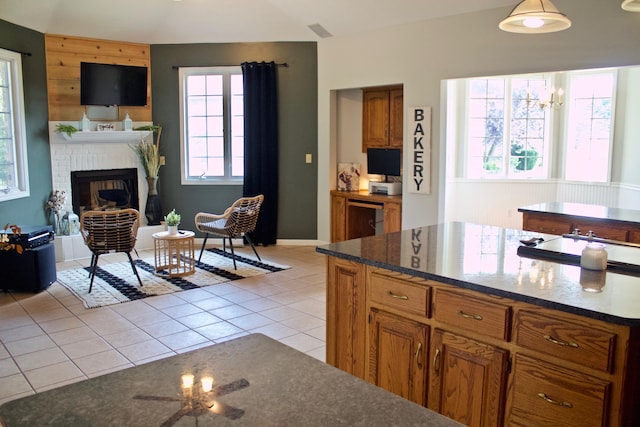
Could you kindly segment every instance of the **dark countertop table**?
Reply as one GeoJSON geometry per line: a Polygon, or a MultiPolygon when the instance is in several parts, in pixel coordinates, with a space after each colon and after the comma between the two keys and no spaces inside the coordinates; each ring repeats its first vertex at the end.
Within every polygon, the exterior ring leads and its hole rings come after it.
{"type": "MultiPolygon", "coordinates": [[[[390,233],[319,246],[317,252],[428,279],[434,280],[465,288],[618,324],[636,327],[640,326],[640,276],[632,274],[615,272],[610,269],[598,276],[600,293],[585,290],[595,278],[574,264],[586,241],[575,242],[571,239],[559,242],[564,237],[490,226],[455,222],[390,233]],[[546,241],[540,244],[538,253],[520,254],[518,249],[524,245],[519,242],[534,237],[542,237],[546,241]],[[556,259],[557,250],[567,252],[562,260],[556,259]],[[543,247],[556,244],[547,250],[543,247]]],[[[610,259],[640,264],[640,249],[607,245],[610,259]]]]}
{"type": "Polygon", "coordinates": [[[548,202],[522,207],[517,210],[520,212],[530,212],[554,214],[563,216],[580,217],[590,219],[602,219],[611,220],[634,223],[640,223],[640,211],[636,210],[616,208],[598,205],[576,203],[554,202],[548,202]]]}
{"type": "Polygon", "coordinates": [[[223,426],[357,426],[426,425],[436,427],[452,427],[460,424],[297,351],[263,335],[255,334],[58,388],[6,403],[0,406],[0,424],[4,426],[170,426],[174,425],[223,426]],[[213,377],[214,387],[208,394],[202,391],[201,378],[213,377]],[[182,379],[185,374],[193,375],[193,387],[183,386],[182,379]]]}

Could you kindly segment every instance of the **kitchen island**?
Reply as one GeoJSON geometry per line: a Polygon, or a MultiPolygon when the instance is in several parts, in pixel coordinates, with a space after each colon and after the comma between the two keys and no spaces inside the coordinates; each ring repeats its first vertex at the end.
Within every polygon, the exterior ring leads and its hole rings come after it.
{"type": "Polygon", "coordinates": [[[255,334],[130,368],[5,403],[0,406],[0,426],[83,426],[185,426],[355,426],[426,425],[436,427],[455,427],[459,424],[327,365],[263,335],[255,334]]]}
{"type": "MultiPolygon", "coordinates": [[[[640,390],[640,277],[631,273],[585,271],[575,264],[575,253],[559,258],[555,250],[521,253],[522,241],[534,238],[551,243],[563,237],[475,224],[450,223],[319,246],[316,251],[327,255],[327,362],[467,425],[549,425],[614,426],[640,425],[640,412],[634,400],[640,390]]],[[[608,247],[613,258],[640,260],[640,249],[608,247]]],[[[573,253],[587,241],[567,242],[573,253]]]]}

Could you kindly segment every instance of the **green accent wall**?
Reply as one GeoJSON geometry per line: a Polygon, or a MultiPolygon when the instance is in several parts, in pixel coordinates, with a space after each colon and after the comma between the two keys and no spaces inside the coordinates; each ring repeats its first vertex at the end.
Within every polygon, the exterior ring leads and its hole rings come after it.
{"type": "MultiPolygon", "coordinates": [[[[272,61],[289,64],[278,69],[280,147],[280,165],[278,239],[316,240],[317,236],[317,44],[313,42],[275,42],[267,43],[186,44],[151,45],[151,61],[153,121],[163,126],[161,150],[166,157],[166,165],[161,168],[159,186],[163,212],[167,213],[174,208],[183,215],[182,228],[194,229],[194,215],[200,211],[220,213],[242,194],[242,186],[218,185],[183,186],[180,182],[180,153],[178,79],[178,70],[173,66],[205,66],[238,65],[246,61],[272,61]],[[304,163],[306,153],[312,154],[313,164],[304,163]]],[[[30,197],[0,203],[0,227],[8,223],[17,223],[21,225],[46,224],[48,220],[44,206],[51,192],[50,146],[48,140],[48,121],[44,34],[0,19],[0,48],[29,52],[31,56],[22,56],[30,188],[30,197]]]]}
{"type": "Polygon", "coordinates": [[[179,44],[151,46],[151,66],[153,121],[163,127],[161,139],[161,153],[166,156],[166,165],[160,168],[158,187],[164,214],[175,208],[182,216],[181,228],[194,230],[194,216],[199,211],[221,213],[234,201],[242,195],[242,185],[181,185],[180,170],[179,78],[178,67],[239,65],[248,61],[274,61],[278,63],[288,63],[287,67],[278,67],[279,120],[279,164],[278,239],[317,239],[317,44],[313,42],[275,42],[267,43],[179,44]],[[304,162],[306,153],[312,154],[313,161],[310,165],[304,162]]]}
{"type": "Polygon", "coordinates": [[[0,48],[31,53],[31,56],[22,55],[22,60],[27,143],[30,190],[30,197],[0,202],[0,227],[14,223],[21,225],[39,225],[47,223],[45,204],[51,192],[51,171],[48,132],[47,90],[46,83],[44,34],[5,21],[0,19],[0,48]]]}

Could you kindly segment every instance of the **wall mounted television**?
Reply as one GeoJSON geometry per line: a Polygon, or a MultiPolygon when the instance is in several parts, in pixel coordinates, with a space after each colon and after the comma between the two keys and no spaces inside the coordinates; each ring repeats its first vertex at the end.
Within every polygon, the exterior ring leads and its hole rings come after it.
{"type": "Polygon", "coordinates": [[[401,149],[371,148],[367,148],[367,174],[384,175],[386,181],[388,176],[401,176],[401,149]]]}
{"type": "Polygon", "coordinates": [[[147,67],[81,62],[80,67],[80,78],[81,82],[80,89],[81,105],[116,106],[147,106],[147,78],[148,72],[147,67]]]}

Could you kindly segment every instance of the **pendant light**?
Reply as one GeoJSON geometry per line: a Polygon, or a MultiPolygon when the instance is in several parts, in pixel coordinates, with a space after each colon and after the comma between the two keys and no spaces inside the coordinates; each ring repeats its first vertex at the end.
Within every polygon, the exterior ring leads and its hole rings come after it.
{"type": "Polygon", "coordinates": [[[623,10],[634,12],[640,12],[640,0],[624,0],[621,6],[623,10]]]}
{"type": "Polygon", "coordinates": [[[550,0],[523,0],[517,5],[505,19],[500,22],[499,28],[504,31],[518,33],[544,33],[561,31],[567,29],[571,26],[571,21],[552,4],[550,0]]]}

